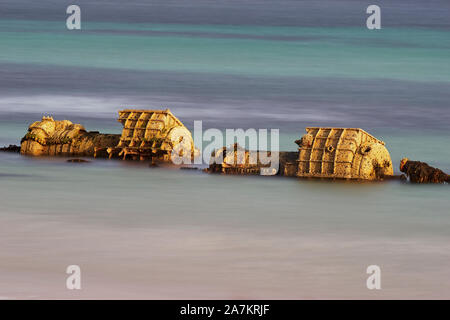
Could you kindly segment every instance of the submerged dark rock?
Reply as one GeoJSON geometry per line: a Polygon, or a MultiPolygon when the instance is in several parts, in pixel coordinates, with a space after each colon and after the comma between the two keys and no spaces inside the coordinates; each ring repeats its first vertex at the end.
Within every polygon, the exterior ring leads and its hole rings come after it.
{"type": "Polygon", "coordinates": [[[400,164],[400,171],[404,172],[409,178],[411,183],[439,183],[450,182],[449,176],[441,170],[430,166],[426,163],[418,161],[411,161],[406,158],[403,158],[400,164]]]}
{"type": "Polygon", "coordinates": [[[12,152],[19,153],[21,147],[16,145],[10,145],[7,147],[0,148],[0,151],[7,152],[12,152]]]}
{"type": "Polygon", "coordinates": [[[68,159],[67,162],[72,163],[89,163],[90,161],[82,159],[68,159]]]}

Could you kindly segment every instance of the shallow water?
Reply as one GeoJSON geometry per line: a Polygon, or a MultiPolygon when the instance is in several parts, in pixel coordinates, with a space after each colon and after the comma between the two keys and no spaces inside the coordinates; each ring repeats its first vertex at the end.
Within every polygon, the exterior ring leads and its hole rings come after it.
{"type": "MultiPolygon", "coordinates": [[[[65,30],[67,1],[6,0],[0,4],[0,145],[18,144],[28,125],[45,114],[83,124],[88,130],[121,133],[116,111],[125,107],[148,108],[169,108],[192,130],[194,120],[203,120],[204,128],[279,128],[281,150],[293,151],[306,126],[360,127],[387,143],[396,171],[401,157],[424,161],[449,172],[450,30],[448,1],[377,1],[382,9],[382,30],[370,32],[365,27],[367,1],[232,1],[177,0],[79,1],[83,13],[81,33],[65,30]]],[[[0,298],[186,298],[289,298],[450,298],[450,222],[448,185],[411,185],[398,182],[355,183],[297,180],[292,178],[221,176],[167,168],[149,168],[147,164],[100,159],[85,163],[67,163],[65,158],[34,158],[0,152],[0,298]],[[68,291],[65,286],[67,265],[77,264],[82,268],[82,291],[68,291]],[[366,266],[378,264],[382,271],[382,291],[366,289],[366,266]]]]}

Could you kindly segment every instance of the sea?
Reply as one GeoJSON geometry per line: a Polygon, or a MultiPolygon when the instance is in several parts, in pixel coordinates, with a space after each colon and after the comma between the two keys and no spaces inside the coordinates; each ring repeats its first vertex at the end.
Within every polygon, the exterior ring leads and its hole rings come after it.
{"type": "MultiPolygon", "coordinates": [[[[397,175],[401,158],[423,161],[450,173],[450,2],[445,0],[375,1],[381,11],[381,30],[368,30],[366,9],[374,1],[358,0],[127,0],[1,0],[0,5],[0,146],[19,144],[29,125],[44,115],[83,124],[88,130],[119,134],[123,126],[117,122],[118,110],[127,108],[146,109],[169,109],[191,130],[195,121],[202,121],[204,129],[279,129],[281,151],[296,151],[296,143],[309,126],[362,128],[386,143],[397,175]],[[74,3],[81,8],[81,30],[68,30],[66,8],[74,3]]],[[[87,163],[67,163],[65,157],[32,157],[11,153],[0,153],[0,299],[450,299],[450,195],[448,185],[414,185],[398,181],[367,183],[319,181],[277,177],[207,175],[200,170],[181,170],[174,168],[150,168],[147,162],[94,159],[87,163]],[[81,290],[67,289],[67,267],[75,264],[81,268],[81,290]],[[380,268],[381,288],[369,289],[367,268],[374,265],[380,268]]]]}

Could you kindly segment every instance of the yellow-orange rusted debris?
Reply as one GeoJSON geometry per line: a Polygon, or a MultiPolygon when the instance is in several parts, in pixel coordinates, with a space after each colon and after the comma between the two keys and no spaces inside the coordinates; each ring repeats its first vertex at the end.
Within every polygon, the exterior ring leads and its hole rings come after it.
{"type": "Polygon", "coordinates": [[[119,139],[119,135],[109,134],[101,134],[97,132],[87,132],[83,126],[79,124],[75,124],[70,121],[66,120],[55,121],[52,117],[46,117],[44,116],[41,121],[37,121],[30,125],[27,134],[22,138],[20,152],[23,154],[36,156],[47,155],[77,155],[94,156],[97,148],[102,148],[116,144],[119,139]]]}
{"type": "Polygon", "coordinates": [[[358,128],[330,128],[310,127],[306,129],[306,133],[300,140],[295,141],[299,146],[298,168],[297,173],[297,177],[332,178],[374,180],[380,179],[393,175],[393,168],[391,159],[388,151],[385,146],[384,142],[379,140],[363,130],[358,128]]]}

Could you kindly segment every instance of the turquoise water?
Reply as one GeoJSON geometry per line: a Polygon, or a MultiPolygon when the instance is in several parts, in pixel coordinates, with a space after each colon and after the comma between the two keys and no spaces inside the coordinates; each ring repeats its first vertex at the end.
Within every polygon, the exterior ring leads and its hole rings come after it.
{"type": "MultiPolygon", "coordinates": [[[[45,114],[83,124],[87,129],[119,134],[121,126],[116,120],[118,110],[125,107],[148,108],[169,108],[191,130],[195,120],[202,120],[204,128],[280,129],[280,150],[293,151],[306,126],[360,127],[387,143],[397,174],[400,158],[407,157],[450,171],[449,131],[450,71],[449,3],[445,1],[407,1],[397,2],[379,1],[383,11],[382,30],[370,31],[365,28],[365,2],[353,1],[247,1],[126,1],[110,0],[101,4],[82,0],[82,31],[68,31],[65,27],[65,2],[48,0],[37,2],[25,0],[0,3],[0,145],[18,144],[30,124],[45,114]]],[[[234,298],[297,299],[310,298],[404,298],[449,298],[449,185],[411,185],[398,182],[368,183],[335,183],[275,177],[237,177],[208,175],[198,171],[186,171],[170,168],[149,168],[147,163],[96,160],[83,164],[66,163],[66,158],[36,158],[0,153],[0,284],[0,298],[152,298],[159,299],[234,298]],[[82,291],[65,290],[66,266],[77,263],[82,269],[82,291]],[[382,271],[382,291],[366,289],[366,266],[378,264],[382,271]]]]}
{"type": "Polygon", "coordinates": [[[64,25],[55,22],[1,21],[2,39],[0,61],[11,63],[36,63],[62,66],[108,68],[134,70],[215,73],[254,76],[295,76],[373,78],[428,81],[450,81],[448,59],[450,52],[450,36],[448,32],[415,28],[393,28],[371,32],[360,27],[332,28],[207,26],[97,23],[87,23],[80,32],[67,32],[64,25]],[[153,31],[153,34],[139,33],[141,31],[153,31]],[[251,38],[256,36],[263,37],[258,39],[251,38]],[[229,38],[220,37],[228,34],[229,38]]]}

